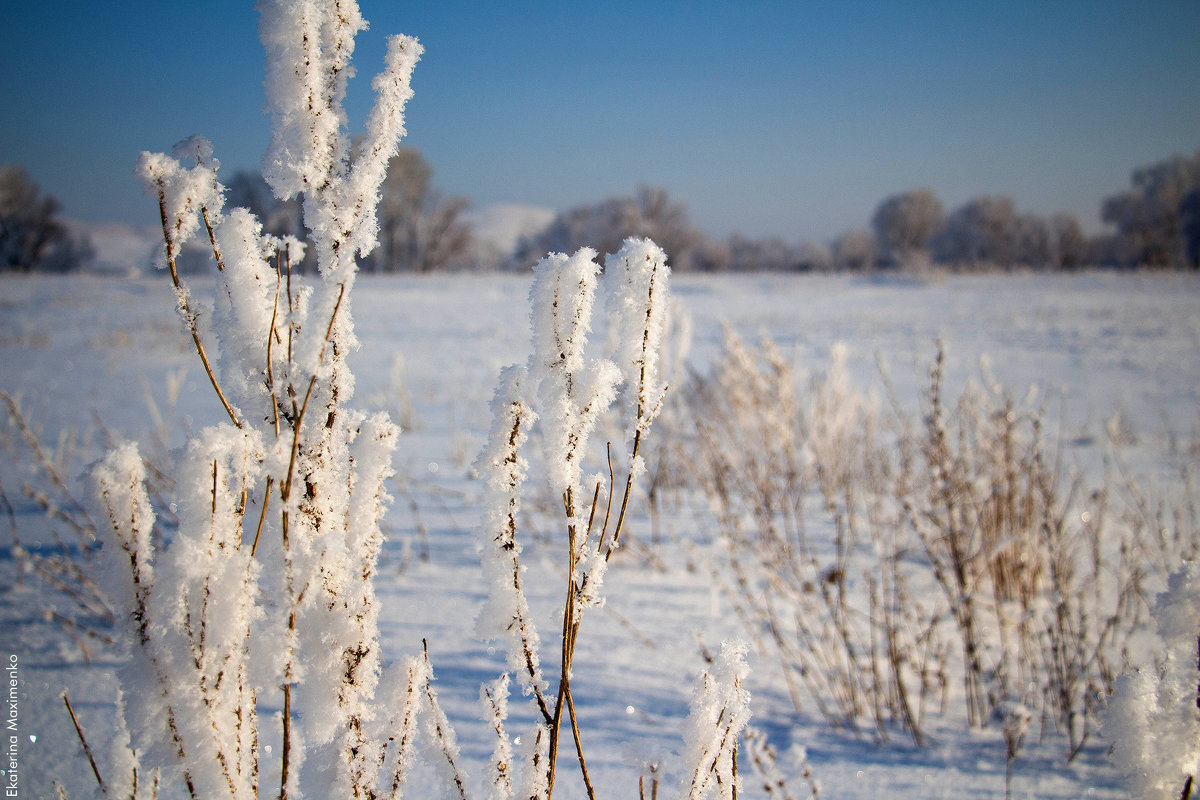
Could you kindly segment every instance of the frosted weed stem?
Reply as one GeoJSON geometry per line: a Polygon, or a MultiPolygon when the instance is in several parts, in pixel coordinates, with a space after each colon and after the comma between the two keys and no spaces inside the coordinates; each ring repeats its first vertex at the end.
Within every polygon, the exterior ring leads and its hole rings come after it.
{"type": "Polygon", "coordinates": [[[175,246],[171,235],[166,206],[165,191],[161,178],[158,182],[158,201],[163,232],[168,266],[176,292],[181,311],[190,334],[207,376],[212,386],[230,419],[237,428],[242,429],[244,424],[238,417],[220,386],[200,337],[196,321],[198,316],[191,307],[177,270],[175,246]]]}
{"type": "Polygon", "coordinates": [[[101,792],[105,793],[105,784],[101,776],[98,768],[91,748],[85,736],[66,692],[63,692],[62,698],[72,721],[73,725],[101,792]]]}

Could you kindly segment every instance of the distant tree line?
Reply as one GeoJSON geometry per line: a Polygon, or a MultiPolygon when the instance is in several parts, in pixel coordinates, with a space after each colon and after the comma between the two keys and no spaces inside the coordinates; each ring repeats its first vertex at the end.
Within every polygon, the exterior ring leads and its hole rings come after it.
{"type": "Polygon", "coordinates": [[[1103,199],[1100,217],[1112,230],[1089,239],[1073,216],[1059,213],[1047,218],[1018,212],[1010,197],[981,195],[946,215],[931,189],[916,189],[887,198],[877,207],[869,230],[852,231],[834,242],[835,262],[844,268],[861,268],[870,262],[878,266],[919,266],[939,264],[963,269],[1018,266],[1036,269],[1073,269],[1084,266],[1176,268],[1200,269],[1200,151],[1190,157],[1179,155],[1132,171],[1131,188],[1103,199]]]}
{"type": "Polygon", "coordinates": [[[981,195],[948,212],[931,188],[912,189],[886,198],[876,208],[869,225],[848,231],[827,244],[807,241],[794,246],[776,237],[750,239],[736,234],[723,241],[712,240],[692,225],[682,204],[671,201],[663,189],[642,188],[634,195],[570,209],[557,215],[546,231],[522,241],[508,263],[521,268],[549,250],[570,252],[589,242],[614,250],[626,235],[645,235],[663,244],[677,269],[705,271],[773,270],[782,271],[857,271],[941,267],[965,271],[991,269],[1073,270],[1086,266],[1200,268],[1200,151],[1193,157],[1178,156],[1133,171],[1130,189],[1104,199],[1101,218],[1114,230],[1089,239],[1073,215],[1061,212],[1047,217],[1019,211],[1010,196],[981,195]]]}
{"type": "MultiPolygon", "coordinates": [[[[988,269],[1072,270],[1086,266],[1200,268],[1200,151],[1191,157],[1179,155],[1132,171],[1130,188],[1103,199],[1100,216],[1111,230],[1089,238],[1073,215],[1061,213],[1046,217],[1019,211],[1009,196],[983,194],[948,212],[931,188],[918,188],[892,195],[878,204],[868,225],[845,232],[829,243],[806,242],[791,244],[778,237],[712,239],[692,224],[684,204],[672,200],[663,188],[641,187],[632,196],[612,198],[559,212],[542,232],[522,238],[508,256],[484,255],[474,244],[465,199],[444,196],[433,187],[431,167],[416,150],[404,149],[391,161],[379,208],[379,247],[361,261],[366,272],[426,272],[450,269],[526,268],[547,252],[572,252],[585,245],[615,253],[628,235],[649,236],[670,252],[675,269],[686,271],[859,271],[940,267],[966,271],[988,269]]],[[[72,236],[57,218],[58,202],[38,189],[20,167],[0,166],[0,270],[71,270],[91,255],[88,242],[72,236]]],[[[227,206],[246,206],[261,219],[268,233],[302,237],[304,229],[300,202],[276,200],[260,175],[239,171],[227,184],[227,206]]],[[[180,257],[181,270],[198,271],[212,269],[211,253],[198,244],[180,257]]],[[[301,272],[315,268],[310,255],[294,267],[301,272]]]]}
{"type": "Polygon", "coordinates": [[[862,268],[869,263],[882,268],[920,269],[934,264],[964,270],[1019,267],[1033,269],[1072,269],[1111,261],[1100,253],[1101,242],[1088,240],[1076,218],[1063,212],[1047,218],[1017,210],[1011,198],[1001,195],[978,196],[947,214],[931,189],[921,188],[891,196],[878,205],[869,230],[855,230],[835,241],[836,265],[844,269],[862,268]]]}
{"type": "Polygon", "coordinates": [[[935,263],[961,269],[1024,267],[1034,269],[1073,269],[1085,266],[1176,268],[1200,269],[1200,150],[1191,158],[1179,155],[1133,171],[1130,189],[1103,199],[1100,217],[1113,230],[1090,239],[1070,214],[1056,214],[1048,218],[1018,212],[1009,196],[980,196],[947,214],[931,189],[915,189],[886,198],[877,208],[869,230],[854,231],[837,240],[834,250],[847,256],[837,260],[845,269],[871,262],[878,266],[919,267],[935,263]],[[877,249],[872,259],[865,255],[872,235],[877,249]]]}

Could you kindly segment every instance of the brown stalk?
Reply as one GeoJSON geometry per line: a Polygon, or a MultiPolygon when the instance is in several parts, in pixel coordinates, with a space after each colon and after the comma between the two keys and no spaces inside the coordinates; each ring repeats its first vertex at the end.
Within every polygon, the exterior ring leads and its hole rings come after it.
{"type": "Polygon", "coordinates": [[[218,246],[215,240],[215,235],[213,227],[210,221],[207,207],[201,206],[201,212],[202,218],[206,228],[218,270],[222,272],[225,270],[225,265],[218,246]]]}
{"type": "MultiPolygon", "coordinates": [[[[619,539],[622,532],[633,484],[633,474],[631,466],[626,482],[620,508],[614,529],[613,536],[605,555],[606,561],[610,560],[619,543],[619,539]]],[[[639,453],[642,431],[640,427],[635,433],[633,446],[630,461],[631,465],[636,459],[639,453]]]]}
{"type": "Polygon", "coordinates": [[[280,265],[280,253],[276,251],[275,268],[277,280],[274,298],[272,316],[269,330],[267,335],[266,362],[267,387],[271,395],[272,411],[272,420],[276,436],[280,433],[279,401],[274,381],[272,352],[274,343],[279,337],[277,325],[279,306],[279,297],[282,280],[280,265]]]}
{"type": "MultiPolygon", "coordinates": [[[[302,425],[317,378],[315,372],[310,378],[302,405],[294,415],[292,444],[287,477],[280,487],[281,500],[286,504],[290,498],[298,454],[302,425]]],[[[283,684],[284,701],[283,722],[283,753],[282,762],[280,800],[286,800],[290,749],[290,706],[291,692],[290,675],[287,674],[288,681],[283,684]]],[[[323,363],[345,292],[345,283],[339,285],[339,294],[329,321],[318,359],[318,366],[323,363]]],[[[286,505],[281,515],[282,540],[286,558],[286,552],[289,548],[290,518],[286,505]]],[[[294,607],[288,621],[289,632],[294,633],[296,617],[294,607]]],[[[290,268],[289,270],[289,295],[290,293],[290,268]]],[[[290,673],[290,662],[287,668],[290,673]]]]}
{"type": "Polygon", "coordinates": [[[106,788],[97,766],[91,747],[87,741],[67,694],[64,691],[62,698],[73,723],[75,730],[99,787],[104,794],[106,788]]]}
{"type": "MultiPolygon", "coordinates": [[[[562,631],[560,667],[560,681],[553,715],[550,726],[550,737],[548,755],[547,797],[551,796],[553,791],[562,714],[564,708],[566,695],[569,689],[569,680],[572,658],[572,632],[575,628],[575,602],[578,589],[575,579],[577,561],[575,524],[568,525],[568,554],[567,595],[564,605],[562,631]]],[[[574,519],[573,491],[569,486],[564,496],[564,504],[568,519],[574,519]]]]}
{"type": "Polygon", "coordinates": [[[595,800],[595,795],[590,779],[583,750],[572,694],[568,685],[565,695],[567,701],[570,720],[582,775],[589,800],[595,800]]]}
{"type": "MultiPolygon", "coordinates": [[[[303,401],[295,417],[293,439],[286,482],[281,486],[281,497],[285,502],[289,499],[292,485],[299,447],[302,424],[317,380],[315,372],[310,378],[303,401]]],[[[327,348],[332,336],[334,326],[345,292],[345,284],[341,283],[339,294],[329,321],[318,359],[318,366],[323,363],[327,348]]]]}
{"type": "Polygon", "coordinates": [[[607,535],[612,508],[613,496],[613,490],[615,486],[615,475],[613,466],[611,442],[606,442],[606,457],[609,474],[609,488],[605,513],[600,542],[600,546],[603,547],[604,539],[607,535]]]}
{"type": "MultiPolygon", "coordinates": [[[[280,800],[288,800],[287,785],[289,777],[291,733],[290,713],[291,709],[291,683],[283,683],[283,696],[284,702],[282,716],[282,745],[280,791],[280,800]]],[[[294,631],[294,612],[289,618],[289,625],[294,631]]]]}
{"type": "Polygon", "coordinates": [[[188,301],[177,270],[175,248],[170,232],[165,203],[165,192],[160,182],[158,195],[160,214],[169,269],[177,294],[179,304],[196,349],[211,384],[233,424],[240,429],[243,425],[223,392],[215,375],[200,337],[196,322],[197,318],[188,301]]]}
{"type": "Polygon", "coordinates": [[[252,546],[250,556],[254,559],[267,513],[273,480],[273,476],[268,476],[266,480],[266,484],[264,492],[263,503],[252,546]]]}
{"type": "MultiPolygon", "coordinates": [[[[446,740],[446,733],[438,722],[433,727],[435,736],[442,750],[442,754],[451,770],[454,782],[461,800],[467,800],[464,779],[456,763],[446,740]]],[[[425,695],[430,711],[434,713],[435,720],[440,717],[444,718],[440,710],[440,706],[433,691],[430,679],[433,670],[429,664],[427,641],[423,639],[424,657],[428,668],[426,672],[425,695]]]]}

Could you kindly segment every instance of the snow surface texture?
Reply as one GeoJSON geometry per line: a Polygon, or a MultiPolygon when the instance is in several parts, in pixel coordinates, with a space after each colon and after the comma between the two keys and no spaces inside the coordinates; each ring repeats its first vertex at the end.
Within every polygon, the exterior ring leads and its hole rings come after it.
{"type": "MultiPolygon", "coordinates": [[[[1061,413],[1064,458],[1086,465],[1098,463],[1106,426],[1116,415],[1133,442],[1131,462],[1146,484],[1169,479],[1186,459],[1197,418],[1200,362],[1195,358],[1200,285],[1193,276],[1089,273],[1073,276],[984,276],[902,285],[851,277],[673,276],[673,290],[692,319],[691,367],[704,371],[721,347],[723,321],[748,340],[769,333],[801,374],[827,370],[836,343],[847,342],[846,379],[860,388],[873,385],[875,354],[885,357],[901,398],[912,399],[939,337],[949,343],[948,380],[962,382],[986,354],[996,375],[1015,391],[1031,385],[1061,413]]],[[[529,349],[528,275],[360,279],[354,317],[362,349],[349,354],[359,405],[408,413],[412,426],[400,437],[389,492],[395,496],[376,583],[384,662],[407,679],[403,665],[428,639],[443,708],[457,728],[463,761],[477,796],[483,796],[496,739],[480,716],[479,690],[506,668],[505,650],[480,640],[472,628],[487,591],[476,546],[485,485],[473,466],[491,425],[490,405],[501,367],[523,362],[529,349]]],[[[169,278],[111,281],[85,277],[5,278],[0,295],[0,375],[51,444],[72,427],[79,432],[70,479],[103,453],[92,414],[114,435],[135,437],[150,460],[165,461],[154,417],[165,419],[166,448],[182,447],[182,430],[201,430],[225,419],[175,313],[169,278]]],[[[665,772],[678,758],[693,678],[701,671],[700,642],[715,654],[719,643],[738,634],[736,619],[714,587],[704,560],[716,557],[710,528],[696,525],[681,507],[663,511],[662,567],[618,553],[606,578],[607,605],[589,615],[576,658],[576,703],[585,727],[593,780],[603,794],[636,791],[637,777],[657,769],[665,792],[685,779],[665,772]]],[[[921,750],[901,743],[881,749],[829,729],[816,715],[797,718],[771,660],[752,649],[746,683],[756,726],[770,734],[793,797],[807,796],[790,749],[802,745],[825,797],[1004,797],[1005,744],[1000,729],[972,732],[952,721],[933,731],[933,743],[921,750]]],[[[85,664],[70,632],[42,616],[46,601],[65,611],[66,599],[46,592],[8,555],[0,559],[0,655],[19,657],[21,777],[30,796],[52,796],[51,779],[87,789],[93,780],[58,694],[66,688],[99,756],[115,738],[116,663],[101,649],[85,664]]],[[[1098,738],[1069,766],[1060,740],[1037,741],[1036,720],[1014,765],[1014,797],[1128,797],[1098,738]]],[[[523,554],[530,611],[541,630],[554,630],[562,580],[558,548],[534,538],[523,554]]],[[[0,479],[29,548],[55,549],[39,509],[20,489],[31,476],[28,460],[3,460],[0,479]]],[[[644,499],[634,503],[631,535],[649,540],[644,499]]],[[[516,754],[533,744],[523,725],[510,729],[516,754]]],[[[417,769],[409,795],[437,781],[417,769]]],[[[1148,641],[1140,662],[1152,666],[1158,645],[1148,641]]],[[[580,796],[580,787],[563,779],[562,796],[580,796]]],[[[216,287],[211,279],[194,287],[202,297],[216,287]]],[[[745,796],[757,796],[757,784],[746,778],[745,796]]],[[[277,743],[262,769],[278,763],[277,743]]]]}

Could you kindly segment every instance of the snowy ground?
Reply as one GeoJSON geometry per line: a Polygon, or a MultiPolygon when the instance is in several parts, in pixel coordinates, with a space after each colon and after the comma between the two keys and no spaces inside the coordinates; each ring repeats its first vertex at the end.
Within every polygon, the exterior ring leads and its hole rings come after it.
{"type": "MultiPolygon", "coordinates": [[[[1068,456],[1083,469],[1095,467],[1105,427],[1116,416],[1135,444],[1135,465],[1147,481],[1167,480],[1192,450],[1200,417],[1200,282],[1194,276],[1089,273],[1066,277],[1024,276],[956,277],[925,282],[837,277],[746,276],[676,277],[675,292],[693,321],[692,365],[701,371],[719,350],[724,322],[748,339],[769,333],[807,373],[824,369],[835,341],[851,345],[851,373],[864,388],[875,383],[877,355],[886,360],[900,396],[912,399],[939,339],[948,343],[951,381],[975,375],[984,356],[997,377],[1015,390],[1034,387],[1072,445],[1068,456]]],[[[480,484],[471,467],[488,424],[487,407],[500,366],[524,360],[528,349],[526,276],[445,276],[427,278],[359,279],[352,309],[363,348],[350,362],[358,379],[356,407],[388,410],[407,430],[399,451],[389,540],[381,569],[382,631],[388,658],[417,653],[426,638],[447,712],[455,722],[472,773],[479,782],[492,747],[476,703],[480,684],[496,677],[504,658],[472,635],[473,621],[483,597],[475,544],[480,484]]],[[[51,446],[69,429],[79,433],[69,476],[76,479],[100,452],[103,435],[140,438],[151,451],[157,428],[176,446],[183,430],[218,421],[221,412],[176,318],[166,276],[126,280],[78,277],[0,279],[0,389],[16,396],[51,446]]],[[[692,680],[703,665],[701,652],[738,633],[738,624],[710,579],[713,531],[683,512],[663,523],[669,537],[655,550],[660,567],[627,551],[608,573],[608,605],[584,619],[573,684],[596,786],[602,796],[631,795],[648,763],[659,762],[672,782],[692,680]]],[[[62,603],[29,578],[19,583],[12,554],[0,549],[0,656],[19,682],[18,769],[22,797],[51,796],[55,777],[86,798],[93,782],[59,696],[66,689],[98,751],[106,741],[114,711],[116,654],[101,649],[85,664],[70,635],[44,616],[47,603],[62,603]]],[[[1004,797],[1004,744],[997,731],[970,733],[953,719],[934,731],[935,743],[921,750],[902,742],[881,749],[794,712],[769,658],[753,658],[754,723],[767,730],[781,754],[792,744],[805,746],[823,797],[1004,797]]],[[[1054,735],[1028,746],[1014,766],[1016,797],[1122,797],[1098,739],[1073,763],[1065,764],[1063,742],[1054,735]]],[[[561,566],[552,542],[530,545],[526,586],[546,631],[562,593],[561,566]]],[[[28,541],[49,542],[39,509],[19,489],[30,473],[27,461],[6,454],[0,474],[14,522],[28,541]]],[[[564,763],[563,796],[582,796],[582,788],[564,763]]],[[[513,731],[533,720],[528,708],[513,701],[513,731]]],[[[645,517],[638,515],[632,533],[645,532],[645,517]]],[[[806,796],[806,786],[796,780],[792,796],[806,796]]]]}

